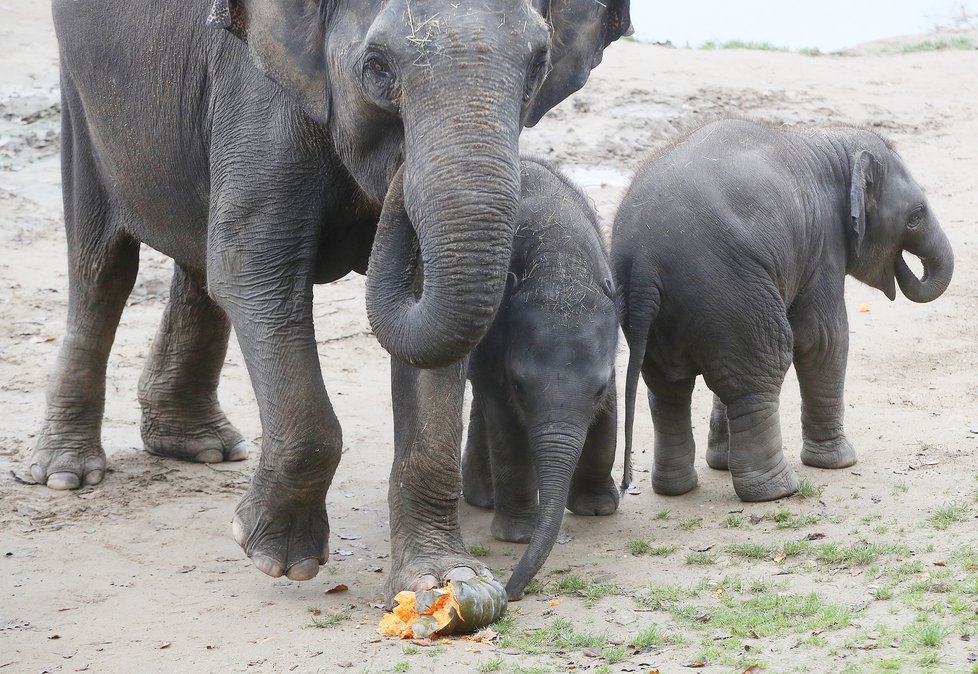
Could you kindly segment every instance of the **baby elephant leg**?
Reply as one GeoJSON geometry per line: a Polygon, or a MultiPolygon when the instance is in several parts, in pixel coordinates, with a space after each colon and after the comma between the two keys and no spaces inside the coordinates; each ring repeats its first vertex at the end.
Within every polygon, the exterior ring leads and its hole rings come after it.
{"type": "Polygon", "coordinates": [[[782,448],[782,439],[779,418],[779,401],[778,392],[768,394],[747,395],[729,402],[727,412],[729,423],[729,468],[738,498],[750,502],[770,501],[788,496],[799,489],[799,480],[794,470],[786,461],[782,448]]]}
{"type": "Polygon", "coordinates": [[[619,491],[612,474],[615,457],[617,434],[615,382],[613,378],[609,386],[609,393],[588,432],[587,438],[570,486],[567,504],[567,508],[577,515],[610,515],[617,510],[619,503],[619,491]]]}
{"type": "Polygon", "coordinates": [[[649,403],[654,425],[654,463],[652,477],[653,488],[656,493],[669,496],[685,494],[697,486],[698,480],[694,467],[695,451],[691,422],[691,397],[695,382],[695,377],[677,382],[666,382],[656,379],[650,382],[649,403]]]}
{"type": "Polygon", "coordinates": [[[709,423],[708,447],[706,455],[707,464],[712,468],[719,470],[729,470],[729,431],[726,407],[718,396],[714,395],[713,400],[713,405],[709,423]]]}
{"type": "Polygon", "coordinates": [[[855,450],[845,435],[843,427],[844,401],[844,388],[848,343],[848,335],[844,331],[831,344],[821,345],[804,353],[796,353],[794,361],[799,382],[802,404],[803,447],[800,460],[806,465],[821,468],[845,468],[857,463],[855,450]]]}
{"type": "Polygon", "coordinates": [[[525,431],[519,421],[501,405],[493,401],[485,401],[486,421],[490,430],[488,434],[492,472],[494,518],[491,524],[491,533],[498,540],[520,543],[528,543],[536,527],[538,508],[538,481],[533,457],[525,431]]]}
{"type": "Polygon", "coordinates": [[[463,498],[470,505],[482,508],[493,509],[493,487],[487,430],[481,399],[478,395],[474,395],[472,403],[465,447],[461,461],[463,498]]]}

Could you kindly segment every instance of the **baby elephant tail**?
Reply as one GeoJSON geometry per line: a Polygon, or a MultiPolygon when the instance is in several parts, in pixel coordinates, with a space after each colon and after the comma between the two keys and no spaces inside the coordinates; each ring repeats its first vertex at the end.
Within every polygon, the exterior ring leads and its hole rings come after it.
{"type": "Polygon", "coordinates": [[[626,375],[625,396],[625,444],[623,478],[620,487],[622,495],[633,485],[632,462],[633,431],[637,390],[644,361],[649,334],[660,307],[661,293],[657,278],[636,283],[636,278],[631,278],[622,295],[622,325],[629,351],[626,375]]]}

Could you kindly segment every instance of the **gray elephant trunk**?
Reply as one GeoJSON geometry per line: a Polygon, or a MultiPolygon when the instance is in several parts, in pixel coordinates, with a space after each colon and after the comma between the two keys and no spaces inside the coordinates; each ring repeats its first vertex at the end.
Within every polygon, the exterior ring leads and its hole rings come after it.
{"type": "Polygon", "coordinates": [[[897,257],[895,269],[896,278],[903,294],[913,302],[923,303],[933,301],[944,293],[950,283],[953,274],[954,262],[953,250],[945,233],[935,225],[923,242],[918,245],[908,245],[906,250],[919,258],[923,266],[923,273],[919,279],[914,275],[901,254],[897,257]]]}
{"type": "MultiPolygon", "coordinates": [[[[429,104],[414,109],[406,102],[403,111],[405,134],[405,163],[393,181],[385,201],[369,265],[366,296],[368,317],[378,341],[393,355],[415,367],[429,368],[446,366],[467,355],[484,336],[501,301],[511,254],[513,229],[519,192],[519,165],[518,160],[519,106],[507,101],[496,102],[484,99],[465,108],[437,109],[429,104]],[[421,284],[417,272],[418,253],[421,261],[421,284]]],[[[457,100],[479,99],[459,94],[457,100]]]]}
{"type": "Polygon", "coordinates": [[[527,585],[539,571],[548,557],[557,539],[567,501],[570,484],[584,445],[586,431],[571,430],[567,431],[548,431],[532,441],[539,485],[539,506],[538,519],[529,543],[506,586],[508,598],[513,601],[521,600],[527,585]]]}

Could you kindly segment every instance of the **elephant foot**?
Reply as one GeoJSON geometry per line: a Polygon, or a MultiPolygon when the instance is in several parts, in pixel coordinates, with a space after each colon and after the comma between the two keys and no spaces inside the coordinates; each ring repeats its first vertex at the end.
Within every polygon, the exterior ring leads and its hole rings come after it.
{"type": "Polygon", "coordinates": [[[496,509],[491,526],[491,533],[496,540],[524,544],[528,543],[536,527],[535,511],[531,517],[521,516],[510,516],[496,509]]]}
{"type": "Polygon", "coordinates": [[[729,471],[729,438],[717,439],[713,438],[711,433],[706,453],[706,461],[709,467],[718,470],[729,471]]]}
{"type": "Polygon", "coordinates": [[[759,502],[775,500],[789,496],[799,489],[800,483],[797,474],[784,458],[783,453],[779,453],[773,462],[773,466],[767,469],[755,470],[741,470],[731,469],[734,486],[737,496],[742,500],[748,502],[759,502]]]}
{"type": "Polygon", "coordinates": [[[418,549],[417,541],[412,541],[412,549],[398,551],[392,546],[394,564],[385,586],[385,593],[388,598],[388,608],[396,605],[393,599],[398,592],[406,590],[418,592],[445,586],[448,582],[471,579],[477,577],[494,578],[487,567],[466,552],[447,553],[430,550],[418,549]]]}
{"type": "Polygon", "coordinates": [[[205,463],[218,463],[224,461],[240,461],[247,458],[250,445],[230,422],[216,403],[205,403],[198,407],[190,405],[183,406],[179,409],[170,409],[151,402],[141,401],[142,410],[141,433],[145,450],[151,454],[180,460],[205,463]]]}
{"type": "Polygon", "coordinates": [[[837,469],[849,467],[855,464],[857,460],[855,449],[844,435],[843,435],[835,439],[826,441],[817,441],[805,440],[801,454],[801,460],[803,464],[808,466],[827,469],[837,469]]]}
{"type": "Polygon", "coordinates": [[[55,490],[69,490],[100,483],[104,477],[106,465],[106,458],[97,434],[93,437],[78,437],[78,434],[52,432],[45,427],[29,460],[30,472],[34,481],[55,490]]]}
{"type": "Polygon", "coordinates": [[[685,494],[693,490],[698,484],[698,477],[694,468],[690,467],[678,470],[669,470],[654,468],[652,474],[652,486],[655,493],[666,496],[676,496],[685,494]]]}
{"type": "Polygon", "coordinates": [[[567,500],[567,508],[575,514],[583,516],[604,516],[613,514],[618,509],[620,497],[619,490],[612,477],[608,476],[605,481],[597,483],[586,483],[576,482],[572,483],[567,500]]]}
{"type": "Polygon", "coordinates": [[[329,526],[324,500],[325,494],[311,500],[288,499],[288,494],[296,492],[282,485],[262,484],[256,486],[257,476],[237,506],[232,523],[232,536],[259,570],[272,577],[286,576],[293,581],[308,580],[316,576],[321,565],[325,564],[329,556],[328,542],[329,526]]]}

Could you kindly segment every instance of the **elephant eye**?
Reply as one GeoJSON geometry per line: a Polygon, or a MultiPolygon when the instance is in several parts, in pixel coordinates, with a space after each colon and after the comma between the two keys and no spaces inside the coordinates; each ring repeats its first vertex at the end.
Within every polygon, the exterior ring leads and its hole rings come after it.
{"type": "Polygon", "coordinates": [[[379,99],[388,101],[394,98],[395,91],[396,77],[390,62],[386,56],[376,51],[370,51],[365,57],[363,63],[363,73],[365,83],[371,95],[379,99]]]}
{"type": "Polygon", "coordinates": [[[524,102],[528,102],[533,96],[548,74],[550,69],[549,53],[544,50],[539,53],[534,59],[529,69],[524,94],[524,102]]]}
{"type": "Polygon", "coordinates": [[[918,206],[911,212],[907,226],[910,229],[916,229],[923,223],[925,215],[925,208],[922,206],[918,206]]]}

